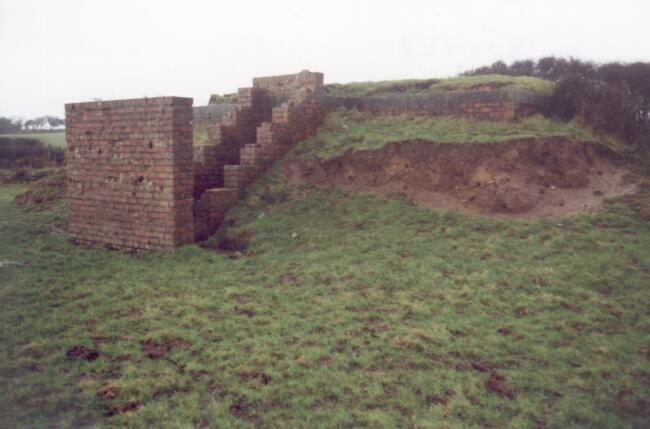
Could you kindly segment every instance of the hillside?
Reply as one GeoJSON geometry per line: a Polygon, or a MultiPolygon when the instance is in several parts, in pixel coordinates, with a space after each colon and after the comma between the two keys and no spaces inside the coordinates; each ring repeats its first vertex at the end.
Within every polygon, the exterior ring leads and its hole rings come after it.
{"type": "Polygon", "coordinates": [[[293,152],[300,157],[327,160],[343,155],[346,151],[379,150],[388,143],[407,140],[426,140],[433,143],[464,144],[499,143],[512,141],[557,138],[565,138],[570,140],[601,145],[616,151],[625,151],[625,145],[610,136],[598,135],[588,128],[576,122],[567,123],[554,120],[538,115],[524,118],[518,121],[492,121],[449,116],[423,117],[403,115],[397,116],[377,116],[364,112],[342,109],[328,116],[316,135],[299,145],[293,152]]]}

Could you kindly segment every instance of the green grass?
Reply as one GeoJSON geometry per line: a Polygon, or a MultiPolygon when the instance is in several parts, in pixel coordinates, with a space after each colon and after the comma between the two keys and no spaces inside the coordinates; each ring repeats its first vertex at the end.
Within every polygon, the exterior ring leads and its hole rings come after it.
{"type": "Polygon", "coordinates": [[[208,142],[208,133],[207,128],[203,127],[194,127],[193,130],[193,144],[196,146],[202,145],[206,145],[208,142]]]}
{"type": "Polygon", "coordinates": [[[329,115],[314,136],[297,146],[295,154],[307,158],[330,159],[341,155],[350,150],[376,150],[391,142],[418,139],[441,143],[460,144],[498,143],[516,140],[560,137],[580,141],[604,145],[616,151],[624,151],[626,147],[614,139],[606,136],[597,135],[575,122],[565,123],[537,115],[516,121],[492,121],[469,118],[442,116],[428,117],[398,116],[375,116],[369,113],[343,109],[329,115]]]}
{"type": "Polygon", "coordinates": [[[45,211],[23,212],[12,201],[25,186],[0,186],[0,301],[0,427],[16,428],[88,426],[146,428],[209,427],[376,427],[459,428],[479,427],[548,428],[646,428],[650,401],[650,319],[650,231],[646,222],[627,206],[612,204],[602,213],[561,220],[517,221],[477,219],[449,212],[420,209],[401,199],[386,199],[311,188],[273,189],[268,177],[229,215],[238,221],[220,234],[253,231],[251,247],[241,256],[216,253],[190,245],[173,252],[132,254],[73,246],[67,240],[65,206],[61,201],[45,211]],[[98,350],[98,360],[68,360],[65,352],[75,345],[98,350]],[[152,343],[167,344],[169,351],[158,359],[148,357],[152,343]]]}
{"type": "Polygon", "coordinates": [[[391,94],[396,93],[415,93],[462,90],[480,90],[506,88],[511,89],[523,89],[542,94],[550,94],[553,90],[554,86],[553,82],[542,79],[526,76],[482,75],[480,76],[465,76],[443,79],[417,79],[386,81],[364,82],[356,82],[345,84],[327,84],[326,88],[329,95],[354,97],[391,94]]]}
{"type": "Polygon", "coordinates": [[[4,137],[17,138],[21,137],[24,138],[31,138],[40,140],[47,145],[50,145],[60,147],[64,147],[66,143],[65,138],[65,130],[60,132],[33,133],[4,134],[0,134],[0,138],[4,137]]]}

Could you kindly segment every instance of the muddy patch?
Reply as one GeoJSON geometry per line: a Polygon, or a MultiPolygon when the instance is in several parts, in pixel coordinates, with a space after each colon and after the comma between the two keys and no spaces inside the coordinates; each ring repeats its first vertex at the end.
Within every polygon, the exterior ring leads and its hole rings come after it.
{"type": "Polygon", "coordinates": [[[624,184],[623,177],[628,171],[608,160],[613,156],[605,149],[597,146],[561,139],[528,140],[494,144],[443,144],[420,140],[390,143],[380,150],[349,152],[338,158],[322,162],[306,161],[287,166],[285,170],[289,184],[296,185],[307,183],[321,187],[336,186],[352,191],[406,196],[418,204],[430,208],[445,208],[472,214],[502,217],[553,217],[570,215],[598,209],[605,198],[620,196],[635,191],[635,184],[624,184]]]}
{"type": "Polygon", "coordinates": [[[68,360],[81,360],[92,361],[96,360],[99,356],[99,350],[89,349],[83,346],[74,346],[69,348],[66,352],[66,356],[68,360]]]}
{"type": "Polygon", "coordinates": [[[515,399],[516,395],[514,390],[507,383],[505,377],[495,373],[491,373],[485,383],[486,389],[490,392],[502,397],[510,399],[515,399]]]}
{"type": "Polygon", "coordinates": [[[159,359],[165,357],[174,348],[187,349],[190,345],[188,341],[176,338],[165,338],[160,340],[146,340],[141,342],[141,348],[145,355],[150,359],[159,359]]]}
{"type": "Polygon", "coordinates": [[[140,404],[138,401],[133,401],[123,404],[117,405],[109,407],[109,408],[106,414],[109,417],[133,411],[138,409],[140,404]]]}

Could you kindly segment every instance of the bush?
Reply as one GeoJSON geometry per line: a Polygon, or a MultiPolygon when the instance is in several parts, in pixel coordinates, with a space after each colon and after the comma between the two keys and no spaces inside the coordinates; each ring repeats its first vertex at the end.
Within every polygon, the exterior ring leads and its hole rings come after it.
{"type": "Polygon", "coordinates": [[[28,138],[0,137],[0,168],[19,168],[23,167],[40,168],[62,164],[64,161],[65,153],[63,148],[47,145],[38,139],[28,138]]]}
{"type": "Polygon", "coordinates": [[[472,76],[496,73],[515,76],[530,76],[557,81],[553,95],[540,106],[547,115],[556,117],[566,121],[577,118],[595,130],[613,135],[640,149],[650,152],[650,63],[639,62],[630,64],[610,63],[600,65],[572,58],[568,59],[548,57],[535,61],[531,60],[517,61],[509,65],[500,60],[490,66],[482,67],[463,73],[472,76]]]}

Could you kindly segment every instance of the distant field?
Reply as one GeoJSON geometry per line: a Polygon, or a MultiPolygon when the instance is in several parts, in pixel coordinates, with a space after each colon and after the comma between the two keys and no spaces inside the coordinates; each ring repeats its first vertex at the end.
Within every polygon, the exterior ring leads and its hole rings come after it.
{"type": "Polygon", "coordinates": [[[65,136],[65,131],[60,132],[46,133],[29,133],[7,134],[1,134],[0,138],[5,137],[18,138],[31,138],[38,139],[49,145],[61,147],[66,145],[65,136]]]}

